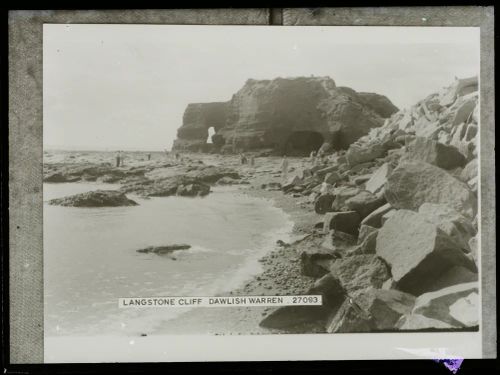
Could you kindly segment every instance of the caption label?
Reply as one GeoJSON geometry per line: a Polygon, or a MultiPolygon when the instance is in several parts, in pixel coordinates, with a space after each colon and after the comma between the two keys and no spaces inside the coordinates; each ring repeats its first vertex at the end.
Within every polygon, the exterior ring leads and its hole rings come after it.
{"type": "Polygon", "coordinates": [[[302,295],[288,296],[245,296],[223,297],[209,297],[205,296],[201,297],[135,297],[119,298],[119,308],[129,308],[186,307],[242,307],[246,306],[250,307],[269,306],[307,306],[322,305],[322,295],[302,295]]]}

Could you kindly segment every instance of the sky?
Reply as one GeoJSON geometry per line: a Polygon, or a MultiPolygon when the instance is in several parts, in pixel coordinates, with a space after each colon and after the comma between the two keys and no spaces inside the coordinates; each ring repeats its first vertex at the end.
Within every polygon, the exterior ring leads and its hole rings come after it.
{"type": "Polygon", "coordinates": [[[112,25],[44,24],[43,55],[44,147],[77,150],[159,150],[170,149],[188,103],[227,101],[249,79],[271,79],[279,77],[316,76],[330,76],[338,86],[348,86],[358,91],[373,92],[385,95],[399,108],[409,107],[430,94],[452,83],[455,77],[463,78],[479,74],[479,28],[437,27],[346,27],[222,26],[112,25]]]}

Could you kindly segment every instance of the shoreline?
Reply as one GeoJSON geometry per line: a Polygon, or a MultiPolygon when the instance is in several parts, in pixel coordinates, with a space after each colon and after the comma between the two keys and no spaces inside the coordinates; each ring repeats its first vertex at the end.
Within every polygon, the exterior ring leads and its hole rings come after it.
{"type": "MultiPolygon", "coordinates": [[[[310,235],[317,216],[310,204],[303,203],[289,195],[283,194],[281,190],[265,190],[260,187],[261,183],[280,182],[280,177],[255,177],[251,178],[249,187],[238,188],[238,192],[255,198],[264,199],[272,202],[273,206],[283,211],[293,223],[293,227],[290,233],[291,245],[285,247],[277,245],[258,260],[263,269],[244,283],[241,287],[219,294],[220,296],[277,295],[302,294],[313,285],[316,279],[302,275],[299,271],[299,255],[293,243],[310,235]]],[[[222,335],[289,334],[304,332],[311,333],[325,332],[321,325],[304,327],[297,327],[297,331],[288,330],[284,331],[259,327],[260,321],[277,308],[273,307],[239,307],[235,306],[230,308],[224,307],[201,307],[190,310],[173,319],[164,322],[151,336],[175,334],[199,334],[222,335]]],[[[302,161],[301,157],[293,161],[302,161]]]]}

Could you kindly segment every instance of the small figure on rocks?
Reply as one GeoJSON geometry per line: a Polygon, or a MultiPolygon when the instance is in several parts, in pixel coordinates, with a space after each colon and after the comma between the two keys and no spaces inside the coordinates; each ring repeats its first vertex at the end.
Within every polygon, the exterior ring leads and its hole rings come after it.
{"type": "Polygon", "coordinates": [[[239,154],[240,158],[240,162],[242,165],[247,164],[247,159],[245,155],[246,154],[241,153],[239,154]]]}
{"type": "Polygon", "coordinates": [[[329,184],[326,180],[321,184],[320,193],[322,195],[329,194],[331,187],[332,189],[332,184],[329,184]]]}
{"type": "Polygon", "coordinates": [[[119,150],[116,154],[116,167],[119,167],[120,165],[120,154],[119,150]]]}
{"type": "Polygon", "coordinates": [[[120,157],[120,166],[122,166],[123,168],[124,164],[124,153],[123,151],[119,151],[120,157]]]}
{"type": "Polygon", "coordinates": [[[288,169],[289,165],[288,160],[286,155],[284,155],[281,166],[282,178],[284,180],[286,180],[288,176],[288,169]]]}
{"type": "Polygon", "coordinates": [[[151,153],[148,153],[147,157],[148,155],[148,161],[152,160],[151,159],[151,153]]]}
{"type": "Polygon", "coordinates": [[[313,163],[313,166],[316,158],[316,153],[313,149],[310,154],[309,159],[312,165],[313,163]]]}

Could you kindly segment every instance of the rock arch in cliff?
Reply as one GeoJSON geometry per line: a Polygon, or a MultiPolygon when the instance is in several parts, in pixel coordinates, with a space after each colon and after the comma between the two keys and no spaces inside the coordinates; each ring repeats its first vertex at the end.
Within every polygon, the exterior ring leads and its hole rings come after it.
{"type": "Polygon", "coordinates": [[[212,126],[210,126],[207,131],[208,135],[206,142],[206,143],[211,144],[213,144],[213,138],[212,138],[215,134],[215,128],[212,126]]]}
{"type": "Polygon", "coordinates": [[[314,131],[294,131],[287,138],[283,152],[288,155],[295,156],[300,156],[309,155],[311,151],[317,151],[322,145],[324,141],[324,137],[321,133],[314,131]]]}

